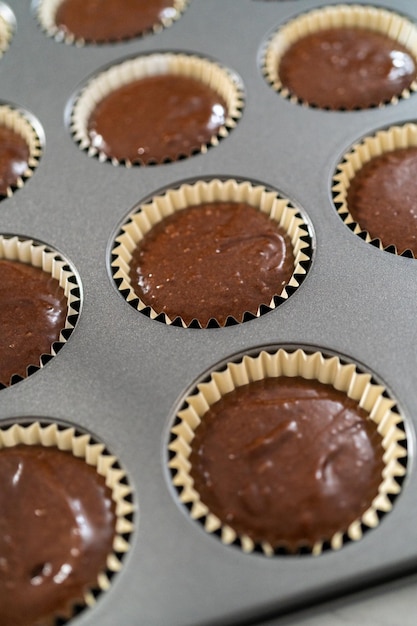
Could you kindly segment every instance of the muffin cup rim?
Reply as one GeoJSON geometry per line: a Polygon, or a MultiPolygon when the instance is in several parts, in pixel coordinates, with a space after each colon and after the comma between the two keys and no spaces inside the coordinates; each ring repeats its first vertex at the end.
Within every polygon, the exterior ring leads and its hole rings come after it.
{"type": "MultiPolygon", "coordinates": [[[[299,556],[307,552],[311,557],[341,549],[348,542],[360,540],[366,531],[379,525],[379,520],[375,516],[389,512],[393,506],[381,501],[393,494],[388,489],[382,493],[381,488],[388,485],[387,479],[383,477],[378,493],[360,519],[352,523],[345,529],[335,534],[329,541],[318,542],[306,550],[307,544],[300,541],[298,552],[288,551],[281,545],[272,546],[266,542],[257,542],[223,524],[200,500],[193,486],[187,470],[181,469],[181,455],[185,444],[181,440],[181,434],[175,431],[184,428],[192,433],[193,427],[183,425],[187,422],[180,416],[191,409],[188,400],[201,395],[201,387],[213,385],[213,375],[221,377],[230,367],[242,366],[244,361],[255,361],[263,358],[276,357],[280,351],[291,356],[295,362],[297,353],[303,358],[337,362],[341,368],[350,368],[353,376],[363,376],[368,379],[364,389],[381,388],[377,402],[388,403],[382,422],[386,419],[386,415],[394,415],[392,428],[398,431],[396,441],[399,450],[395,457],[396,471],[389,479],[394,481],[394,497],[401,494],[401,483],[407,475],[407,443],[409,435],[407,420],[390,388],[366,366],[359,362],[337,352],[313,345],[287,344],[276,344],[272,346],[262,346],[233,355],[208,370],[194,381],[180,399],[167,428],[167,479],[172,487],[173,494],[192,520],[198,522],[208,534],[215,534],[224,545],[238,545],[244,553],[271,556],[299,556]],[[375,504],[383,495],[379,506],[375,504]],[[398,423],[403,429],[397,428],[398,423]]],[[[320,380],[317,376],[304,376],[299,372],[291,375],[320,380]]],[[[392,445],[384,446],[384,457],[392,445]]],[[[200,409],[202,420],[208,408],[204,410],[200,409]]],[[[360,406],[364,396],[365,390],[358,402],[360,406]]],[[[372,419],[371,411],[364,407],[372,419]]],[[[258,378],[275,376],[272,374],[258,378]]],[[[188,464],[189,449],[186,459],[188,464]]],[[[384,440],[389,436],[385,433],[384,440]]],[[[190,444],[194,436],[190,437],[190,444]]]]}
{"type": "Polygon", "coordinates": [[[52,343],[48,353],[40,354],[38,362],[27,364],[25,377],[14,373],[7,386],[0,382],[0,391],[29,378],[32,374],[41,369],[58,354],[75,330],[81,314],[83,302],[83,291],[81,279],[72,262],[64,255],[54,247],[34,238],[25,236],[0,232],[0,248],[9,248],[0,252],[0,259],[25,263],[42,270],[56,279],[64,290],[67,306],[67,312],[64,326],[60,331],[58,340],[52,343]],[[33,262],[35,253],[37,257],[37,264],[33,262]],[[44,268],[50,264],[50,269],[44,268]]]}
{"type": "MultiPolygon", "coordinates": [[[[167,187],[149,196],[146,201],[136,204],[134,209],[127,215],[121,223],[118,231],[113,238],[110,250],[110,271],[114,284],[125,300],[135,309],[143,313],[152,319],[171,325],[203,330],[210,328],[223,328],[231,325],[244,323],[274,309],[289,298],[292,293],[300,287],[307,275],[313,259],[315,246],[310,223],[303,211],[288,198],[275,189],[247,179],[223,178],[214,178],[185,181],[179,185],[167,187]],[[268,211],[261,208],[261,201],[251,205],[276,221],[291,239],[295,265],[291,278],[279,293],[273,295],[269,302],[260,303],[256,311],[242,311],[240,322],[230,315],[223,325],[213,318],[204,326],[196,318],[187,324],[179,315],[171,319],[167,314],[157,311],[141,300],[132,287],[128,274],[123,268],[124,263],[120,251],[123,247],[123,239],[129,240],[127,230],[144,209],[152,208],[156,200],[163,200],[169,193],[178,194],[196,189],[199,185],[207,191],[220,187],[231,195],[233,185],[242,190],[246,187],[250,188],[254,194],[261,191],[279,203],[285,204],[280,220],[284,220],[284,211],[292,212],[292,223],[286,228],[277,217],[272,216],[273,207],[268,211]]],[[[182,208],[173,207],[172,214],[194,204],[204,204],[210,200],[201,199],[196,202],[186,202],[182,208]]],[[[248,200],[233,199],[229,198],[223,199],[217,198],[211,201],[240,202],[251,204],[248,200]]],[[[163,220],[166,216],[162,215],[153,225],[163,220]]]]}
{"type": "Polygon", "coordinates": [[[19,105],[4,100],[0,100],[0,114],[3,118],[1,125],[13,131],[25,140],[29,150],[29,155],[27,168],[24,174],[18,177],[15,183],[7,188],[6,194],[0,196],[0,200],[9,198],[27,182],[34,174],[39,164],[42,157],[45,145],[45,135],[41,124],[34,114],[19,105]],[[18,124],[21,126],[20,132],[13,126],[18,124]]]}
{"type": "Polygon", "coordinates": [[[130,550],[131,538],[135,531],[137,511],[135,500],[135,494],[126,469],[120,462],[119,458],[110,451],[107,444],[89,430],[68,421],[48,417],[27,416],[6,418],[0,422],[0,449],[24,445],[29,446],[34,445],[57,449],[71,454],[76,458],[82,459],[87,465],[94,467],[97,473],[105,479],[115,506],[114,536],[111,551],[107,556],[105,568],[97,573],[96,581],[90,586],[84,589],[82,603],[80,597],[66,602],[66,609],[57,612],[48,618],[48,623],[57,624],[59,620],[71,621],[81,608],[83,612],[94,607],[98,595],[108,592],[112,584],[111,578],[122,569],[124,559],[130,550]],[[32,442],[27,441],[34,438],[32,442]]]}
{"type": "Polygon", "coordinates": [[[159,167],[206,153],[210,148],[215,147],[233,130],[242,116],[245,104],[245,91],[243,79],[235,70],[212,56],[195,51],[176,49],[156,49],[148,51],[137,52],[112,61],[102,66],[88,76],[80,83],[67,103],[65,113],[66,125],[73,140],[81,151],[103,163],[109,163],[114,166],[123,166],[127,168],[148,167],[159,167]],[[88,119],[97,103],[108,95],[122,86],[149,76],[160,74],[185,76],[198,80],[224,97],[228,107],[225,121],[207,143],[200,144],[199,149],[183,155],[179,154],[175,159],[152,160],[148,162],[136,161],[132,162],[128,159],[118,159],[108,155],[92,146],[87,131],[88,119]],[[223,87],[227,86],[229,92],[227,96],[197,75],[178,70],[172,71],[171,63],[182,63],[205,69],[208,74],[212,71],[222,76],[224,82],[223,87]],[[122,82],[114,86],[115,76],[138,71],[137,67],[157,66],[159,61],[166,64],[164,71],[157,70],[147,71],[139,77],[123,78],[122,82]],[[102,93],[95,98],[94,93],[98,88],[102,93]],[[108,81],[107,88],[104,84],[108,81]],[[87,108],[87,112],[81,110],[87,108]]]}
{"type": "Polygon", "coordinates": [[[411,249],[405,249],[400,253],[394,244],[384,244],[379,237],[374,237],[355,220],[349,210],[346,199],[347,191],[354,176],[362,167],[374,157],[393,152],[399,149],[411,147],[417,148],[417,121],[406,121],[383,126],[373,130],[351,144],[349,149],[344,151],[343,155],[339,158],[332,177],[331,184],[332,203],[341,220],[351,231],[365,242],[380,250],[398,257],[417,259],[411,249]],[[375,150],[372,146],[380,141],[380,153],[365,155],[359,168],[352,164],[356,156],[361,159],[360,150],[375,150]],[[399,141],[399,145],[392,148],[382,144],[391,137],[394,142],[395,140],[399,141]],[[410,133],[415,135],[415,143],[407,143],[407,137],[410,133]],[[349,171],[350,167],[355,170],[352,176],[349,171]],[[345,178],[349,184],[344,182],[345,178]]]}
{"type": "MultiPolygon", "coordinates": [[[[294,104],[315,110],[333,113],[343,113],[347,114],[395,105],[402,100],[407,99],[417,91],[417,76],[408,87],[388,100],[383,100],[379,104],[365,107],[354,107],[350,109],[340,108],[333,108],[329,106],[319,106],[299,97],[283,85],[279,76],[278,65],[283,54],[291,44],[303,37],[295,37],[293,42],[287,43],[278,55],[274,55],[273,48],[285,32],[290,29],[294,23],[300,22],[312,16],[329,15],[342,11],[353,14],[356,10],[362,13],[371,12],[378,13],[382,15],[395,17],[402,22],[403,26],[407,26],[413,29],[417,39],[417,24],[406,14],[395,9],[368,3],[364,4],[357,2],[351,4],[341,3],[333,5],[325,5],[303,10],[292,16],[272,30],[264,43],[260,61],[260,68],[263,76],[268,85],[285,99],[294,104]]],[[[391,37],[395,42],[399,39],[391,35],[376,23],[375,28],[371,29],[391,37]]],[[[404,44],[417,65],[417,40],[414,52],[404,44]]],[[[312,29],[316,32],[329,26],[317,26],[312,29]]],[[[367,24],[361,28],[370,28],[367,24]]]]}

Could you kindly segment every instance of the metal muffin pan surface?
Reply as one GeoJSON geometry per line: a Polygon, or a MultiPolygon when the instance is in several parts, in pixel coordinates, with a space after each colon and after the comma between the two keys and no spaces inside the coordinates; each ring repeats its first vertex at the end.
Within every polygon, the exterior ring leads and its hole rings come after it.
{"type": "MultiPolygon", "coordinates": [[[[168,28],[127,42],[79,47],[58,42],[44,34],[36,18],[36,5],[23,0],[10,1],[16,24],[10,44],[0,61],[1,101],[30,112],[42,127],[45,137],[39,164],[22,188],[0,202],[0,232],[39,240],[59,251],[74,266],[82,284],[82,309],[73,333],[58,355],[32,376],[0,392],[0,423],[21,418],[51,419],[89,431],[107,446],[126,470],[135,503],[134,528],[122,569],[95,604],[70,621],[75,626],[138,626],[228,626],[254,624],[296,608],[414,571],[417,565],[415,430],[417,425],[417,332],[414,319],[417,294],[417,260],[391,254],[367,243],[351,231],[339,217],[332,200],[332,178],[341,159],[353,144],[379,129],[416,120],[417,94],[380,108],[346,112],[321,111],[288,101],[270,87],[262,74],[262,58],[266,42],[279,26],[302,12],[330,4],[316,0],[191,0],[181,17],[168,28]],[[392,510],[360,540],[316,556],[273,556],[246,554],[236,546],[225,546],[189,516],[186,508],[180,503],[168,469],[169,430],[185,396],[203,375],[240,354],[282,346],[324,351],[357,363],[383,383],[395,399],[406,424],[408,451],[407,475],[392,510]],[[279,192],[303,212],[311,223],[313,242],[312,263],[302,284],[284,303],[260,317],[228,327],[202,329],[171,326],[151,319],[128,305],[115,286],[111,271],[111,252],[120,224],[139,202],[183,182],[217,177],[255,181],[279,192]],[[234,72],[243,83],[243,109],[232,132],[205,153],[164,165],[123,167],[90,156],[75,144],[69,128],[70,107],[77,92],[87,78],[114,63],[133,56],[163,51],[187,52],[211,59],[234,72]]],[[[379,0],[375,6],[391,9],[417,23],[417,6],[405,0],[379,0]]]]}

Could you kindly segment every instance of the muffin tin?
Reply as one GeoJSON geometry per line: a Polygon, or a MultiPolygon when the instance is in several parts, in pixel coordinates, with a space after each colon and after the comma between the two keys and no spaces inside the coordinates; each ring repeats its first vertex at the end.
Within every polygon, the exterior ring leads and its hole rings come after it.
{"type": "MultiPolygon", "coordinates": [[[[417,406],[415,373],[417,336],[414,320],[417,291],[417,260],[383,251],[352,231],[339,217],[332,195],[333,178],[341,160],[355,143],[383,128],[415,121],[416,94],[380,108],[348,112],[332,112],[309,108],[285,99],[266,82],[262,67],[266,43],[282,24],[304,11],[331,4],[314,0],[191,0],[181,17],[167,29],[126,42],[96,46],[69,45],[47,36],[36,19],[36,5],[18,0],[1,14],[10,16],[13,32],[10,44],[0,61],[3,104],[21,109],[33,117],[42,145],[38,166],[20,189],[0,202],[0,234],[34,239],[51,247],[65,258],[80,278],[80,312],[74,331],[56,356],[26,379],[0,391],[0,419],[3,424],[30,418],[78,427],[106,445],[124,469],[133,492],[133,530],[123,565],[97,603],[70,621],[78,626],[109,625],[184,626],[254,624],[292,609],[412,571],[417,562],[415,437],[417,406]],[[187,507],[180,502],[169,468],[170,430],[186,396],[216,369],[245,355],[280,348],[322,352],[355,364],[387,390],[405,424],[407,444],[406,475],[392,509],[359,540],[316,556],[247,554],[237,545],[224,545],[190,517],[187,507]],[[142,314],[124,300],[112,277],[112,250],[121,226],[135,207],[164,190],[215,177],[250,181],[276,191],[304,213],[311,227],[312,260],[301,286],[276,308],[246,322],[222,328],[182,328],[142,314]],[[163,165],[125,167],[91,157],[73,141],[70,128],[72,103],[86,80],[114,63],[143,54],[174,51],[203,56],[233,71],[243,84],[243,108],[232,132],[204,153],[163,165]]],[[[377,2],[417,22],[417,9],[405,0],[377,2]]]]}

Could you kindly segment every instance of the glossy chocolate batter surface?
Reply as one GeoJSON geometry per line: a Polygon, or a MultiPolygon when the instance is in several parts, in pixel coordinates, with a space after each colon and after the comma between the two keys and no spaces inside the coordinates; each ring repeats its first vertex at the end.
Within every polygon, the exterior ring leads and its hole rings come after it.
{"type": "Polygon", "coordinates": [[[228,394],[211,407],[196,430],[190,459],[195,488],[210,511],[239,533],[248,535],[258,542],[266,540],[274,546],[286,547],[290,551],[296,551],[301,545],[312,546],[316,541],[328,540],[338,531],[343,531],[367,510],[378,491],[383,469],[381,438],[374,424],[352,399],[330,386],[300,378],[280,377],[251,383],[228,394]]]}
{"type": "Polygon", "coordinates": [[[3,448],[0,454],[0,623],[9,626],[35,626],[53,623],[50,618],[59,615],[70,615],[73,602],[82,600],[84,590],[96,586],[98,573],[105,570],[107,556],[111,552],[115,528],[115,512],[110,490],[105,486],[105,479],[83,460],[55,448],[20,445],[12,448],[3,448]]]}
{"type": "Polygon", "coordinates": [[[172,319],[179,316],[188,324],[195,318],[204,327],[213,317],[222,325],[230,315],[240,322],[245,311],[256,313],[260,304],[269,304],[272,297],[280,293],[294,272],[294,258],[290,239],[274,220],[255,208],[243,203],[218,202],[193,206],[177,212],[155,225],[134,251],[130,266],[130,279],[134,290],[144,303],[152,307],[158,313],[164,312],[172,319]]]}
{"type": "Polygon", "coordinates": [[[28,163],[30,155],[30,151],[26,140],[20,135],[8,127],[0,125],[0,195],[7,196],[7,189],[16,185],[18,178],[24,175],[28,168],[28,163]]]}
{"type": "Polygon", "coordinates": [[[371,30],[355,28],[331,28],[307,35],[291,45],[284,54],[279,66],[279,74],[282,84],[301,100],[318,107],[336,110],[343,109],[368,108],[391,100],[392,96],[399,95],[404,89],[409,87],[416,76],[416,61],[407,49],[397,42],[382,34],[371,30]]]}
{"type": "Polygon", "coordinates": [[[92,146],[109,156],[121,161],[128,160],[134,163],[161,163],[167,160],[175,160],[182,156],[189,156],[211,140],[225,122],[227,109],[225,102],[215,91],[200,81],[184,76],[165,74],[143,78],[128,84],[110,93],[97,105],[88,122],[88,132],[92,146]]]}
{"type": "Polygon", "coordinates": [[[372,238],[380,238],[384,246],[395,245],[399,254],[410,248],[417,258],[417,147],[395,150],[373,158],[360,169],[350,183],[347,194],[347,203],[349,211],[354,219],[362,229],[368,231],[372,238]]]}
{"type": "Polygon", "coordinates": [[[0,384],[9,385],[12,375],[18,374],[24,378],[28,365],[39,365],[41,354],[50,354],[52,344],[59,339],[60,332],[65,326],[67,311],[67,299],[58,281],[49,274],[36,267],[15,261],[0,259],[0,384]]]}
{"type": "Polygon", "coordinates": [[[99,43],[129,39],[149,31],[155,26],[162,24],[166,20],[174,18],[178,12],[174,7],[174,0],[65,0],[59,4],[55,18],[56,25],[65,33],[74,35],[76,39],[82,39],[88,43],[99,43]]]}

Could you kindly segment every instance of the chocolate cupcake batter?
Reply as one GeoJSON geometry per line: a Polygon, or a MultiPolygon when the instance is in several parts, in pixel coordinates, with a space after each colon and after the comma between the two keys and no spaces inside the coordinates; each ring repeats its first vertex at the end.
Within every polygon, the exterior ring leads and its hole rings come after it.
{"type": "Polygon", "coordinates": [[[294,255],[289,237],[277,223],[259,210],[244,203],[214,202],[189,207],[177,212],[155,225],[139,244],[134,252],[130,265],[130,278],[133,289],[145,304],[149,305],[158,313],[166,313],[172,320],[179,316],[188,324],[196,318],[204,328],[213,317],[223,326],[229,315],[240,321],[247,310],[255,315],[260,304],[269,304],[273,296],[280,293],[294,272],[294,255]]]}
{"type": "Polygon", "coordinates": [[[13,130],[5,126],[0,125],[0,196],[6,196],[8,188],[16,185],[18,179],[24,175],[28,168],[28,163],[30,156],[29,146],[24,138],[13,130]]]}
{"type": "Polygon", "coordinates": [[[347,203],[348,209],[353,218],[360,226],[362,230],[366,230],[372,238],[380,238],[384,247],[395,245],[400,254],[409,248],[417,258],[417,147],[409,147],[394,150],[373,158],[362,166],[351,181],[347,193],[347,203]]]}
{"type": "Polygon", "coordinates": [[[202,82],[185,76],[166,74],[147,77],[132,82],[113,91],[99,102],[88,121],[88,133],[92,146],[109,157],[141,164],[158,163],[190,155],[208,144],[225,122],[227,114],[227,107],[222,97],[202,82]]]}
{"type": "Polygon", "coordinates": [[[239,533],[248,535],[256,542],[266,541],[275,547],[283,547],[293,553],[302,546],[312,547],[315,542],[330,540],[335,533],[344,531],[367,510],[378,492],[383,468],[381,439],[375,425],[357,403],[331,386],[300,378],[279,377],[250,383],[227,394],[211,407],[196,430],[190,460],[194,487],[210,511],[239,533]]]}
{"type": "Polygon", "coordinates": [[[111,553],[115,529],[115,507],[104,478],[98,474],[95,468],[70,453],[51,447],[20,445],[0,450],[0,623],[9,626],[35,626],[52,623],[51,618],[61,615],[69,617],[74,603],[82,601],[84,591],[96,586],[98,574],[106,569],[106,557],[111,553]]]}
{"type": "Polygon", "coordinates": [[[416,79],[416,62],[409,51],[398,42],[380,33],[368,29],[340,27],[327,29],[309,34],[292,44],[284,54],[279,64],[278,73],[283,86],[302,101],[317,107],[335,110],[344,109],[348,110],[372,107],[391,100],[393,96],[398,96],[416,79]]]}
{"type": "Polygon", "coordinates": [[[0,259],[0,383],[8,387],[11,378],[15,373],[25,378],[28,365],[39,365],[41,354],[51,354],[52,343],[59,340],[60,332],[64,329],[67,312],[67,298],[58,281],[48,273],[30,265],[16,261],[0,259]]]}
{"type": "Polygon", "coordinates": [[[55,18],[55,22],[59,29],[67,34],[72,35],[77,39],[82,39],[88,43],[101,43],[129,39],[151,30],[156,26],[161,25],[167,20],[175,18],[178,12],[174,0],[64,0],[58,7],[55,18]]]}

